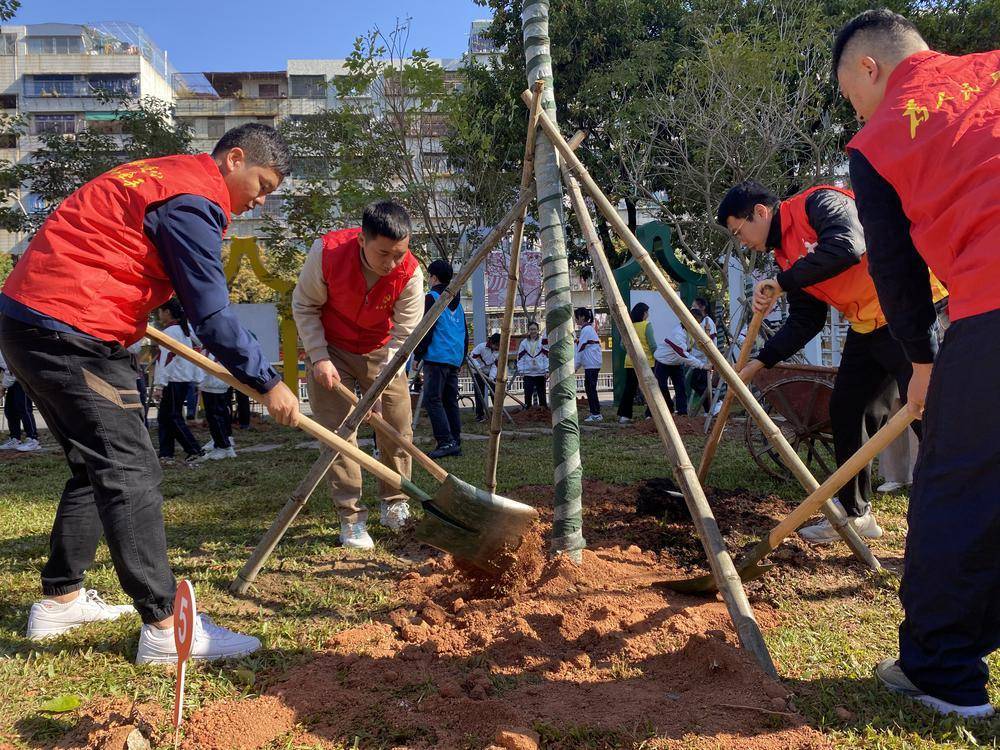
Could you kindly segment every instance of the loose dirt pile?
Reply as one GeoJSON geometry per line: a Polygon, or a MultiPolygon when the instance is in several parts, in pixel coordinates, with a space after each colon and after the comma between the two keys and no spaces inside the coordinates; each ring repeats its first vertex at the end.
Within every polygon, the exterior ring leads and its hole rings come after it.
{"type": "Polygon", "coordinates": [[[538,406],[527,408],[511,413],[511,417],[515,425],[521,426],[528,425],[540,425],[551,426],[551,411],[538,406]]]}
{"type": "Polygon", "coordinates": [[[118,750],[148,747],[144,741],[155,747],[167,741],[168,737],[163,733],[162,728],[169,725],[170,717],[158,704],[133,704],[128,701],[98,699],[87,704],[73,729],[52,746],[53,750],[118,750]]]}
{"type": "MultiPolygon", "coordinates": [[[[188,721],[184,746],[188,750],[255,750],[284,735],[295,745],[424,748],[536,747],[538,733],[542,747],[668,748],[696,738],[708,748],[826,748],[829,743],[796,715],[786,688],[766,677],[739,647],[722,602],[685,597],[651,585],[681,572],[673,556],[638,545],[658,547],[664,532],[660,518],[635,515],[636,490],[590,482],[585,486],[588,546],[580,566],[562,558],[546,560],[537,535],[499,581],[470,580],[445,556],[435,557],[405,575],[398,585],[399,606],[384,619],[337,634],[315,659],[278,677],[259,699],[211,704],[188,721]]],[[[514,495],[544,505],[552,487],[519,489],[514,495]]],[[[774,621],[774,614],[765,606],[757,611],[762,626],[774,621]]]]}

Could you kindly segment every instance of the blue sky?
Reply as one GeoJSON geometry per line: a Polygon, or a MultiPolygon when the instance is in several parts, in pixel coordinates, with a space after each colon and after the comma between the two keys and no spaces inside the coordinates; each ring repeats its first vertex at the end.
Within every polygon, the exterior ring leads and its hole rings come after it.
{"type": "Polygon", "coordinates": [[[10,23],[21,24],[52,22],[80,23],[114,20],[140,24],[158,45],[167,50],[172,65],[182,72],[212,70],[281,70],[289,58],[345,58],[355,37],[375,25],[391,28],[397,18],[412,18],[411,47],[427,47],[433,57],[458,57],[467,47],[469,26],[473,19],[489,17],[488,9],[476,5],[472,0],[263,0],[166,0],[162,3],[131,0],[22,0],[22,8],[10,23]]]}

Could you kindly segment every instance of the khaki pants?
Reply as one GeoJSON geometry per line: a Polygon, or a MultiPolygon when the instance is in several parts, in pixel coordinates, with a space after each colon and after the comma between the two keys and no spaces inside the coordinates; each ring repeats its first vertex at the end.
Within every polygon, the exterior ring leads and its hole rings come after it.
{"type": "MultiPolygon", "coordinates": [[[[359,464],[339,454],[327,475],[333,500],[342,522],[367,521],[368,509],[361,503],[362,483],[362,472],[359,464]]],[[[386,357],[381,349],[361,356],[330,347],[328,351],[344,385],[353,391],[357,384],[362,392],[368,389],[381,370],[386,357]]],[[[400,434],[412,440],[412,417],[410,395],[405,374],[401,371],[391,382],[382,395],[382,415],[400,434]]],[[[318,385],[313,378],[310,367],[307,383],[311,407],[315,418],[328,429],[336,431],[354,407],[336,394],[318,385]]],[[[411,473],[411,460],[407,453],[386,439],[379,438],[378,443],[382,463],[397,473],[408,479],[411,473]]],[[[405,494],[380,481],[379,494],[381,500],[389,502],[408,499],[405,494]]],[[[357,445],[356,430],[350,437],[350,443],[357,445]]]]}

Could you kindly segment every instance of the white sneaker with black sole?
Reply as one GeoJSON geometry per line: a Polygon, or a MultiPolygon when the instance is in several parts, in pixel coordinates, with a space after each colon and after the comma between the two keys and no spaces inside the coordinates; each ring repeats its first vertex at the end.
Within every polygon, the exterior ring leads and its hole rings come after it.
{"type": "Polygon", "coordinates": [[[889,691],[909,698],[926,706],[943,715],[954,714],[962,718],[990,718],[996,713],[992,705],[988,704],[973,706],[965,706],[953,704],[925,693],[912,683],[902,670],[897,659],[888,658],[879,663],[875,669],[875,674],[878,679],[889,691]]]}
{"type": "MultiPolygon", "coordinates": [[[[835,542],[842,538],[829,520],[825,519],[813,525],[801,529],[797,534],[805,540],[814,544],[827,544],[835,542]]],[[[870,510],[860,517],[848,516],[848,522],[863,539],[877,539],[883,536],[883,530],[878,524],[870,510]]]]}
{"type": "Polygon", "coordinates": [[[126,614],[135,614],[133,605],[108,605],[95,590],[81,589],[80,594],[70,602],[60,603],[48,598],[37,602],[30,609],[26,634],[29,639],[38,641],[57,636],[87,623],[115,620],[126,614]]]}
{"type": "MultiPolygon", "coordinates": [[[[252,653],[260,648],[261,642],[255,637],[238,633],[215,624],[209,616],[202,614],[195,619],[194,639],[190,655],[191,659],[207,661],[239,657],[252,653]]],[[[173,628],[163,629],[147,624],[142,627],[136,658],[136,664],[153,663],[176,663],[177,657],[173,628]]]]}

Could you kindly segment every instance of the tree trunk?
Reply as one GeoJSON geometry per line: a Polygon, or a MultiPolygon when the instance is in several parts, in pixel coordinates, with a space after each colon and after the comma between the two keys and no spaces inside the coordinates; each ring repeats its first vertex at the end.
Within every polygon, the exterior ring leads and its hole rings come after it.
{"type": "MultiPolygon", "coordinates": [[[[582,532],[582,470],[580,458],[580,434],[576,402],[576,381],[574,357],[574,326],[563,209],[563,188],[555,149],[548,137],[539,131],[534,164],[542,257],[542,272],[545,301],[546,332],[549,343],[549,397],[552,410],[555,497],[551,546],[553,551],[566,553],[575,561],[581,560],[585,541],[582,532]]],[[[556,122],[556,110],[548,28],[549,0],[526,0],[521,15],[528,88],[543,79],[542,109],[556,122]]]]}
{"type": "MultiPolygon", "coordinates": [[[[636,201],[632,198],[625,197],[625,201],[627,212],[627,224],[630,231],[634,234],[637,228],[637,208],[636,201]]],[[[609,247],[609,244],[604,246],[609,247]]]]}

